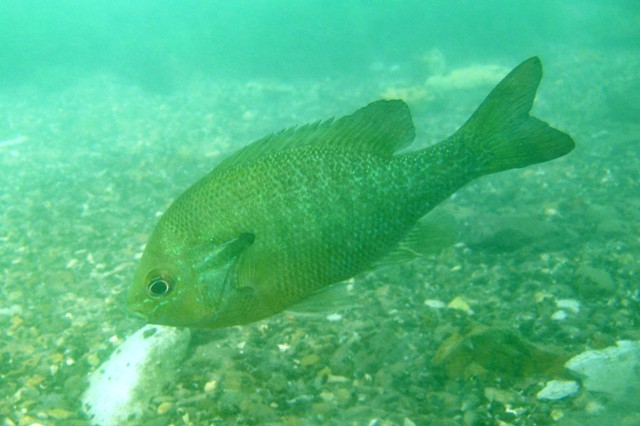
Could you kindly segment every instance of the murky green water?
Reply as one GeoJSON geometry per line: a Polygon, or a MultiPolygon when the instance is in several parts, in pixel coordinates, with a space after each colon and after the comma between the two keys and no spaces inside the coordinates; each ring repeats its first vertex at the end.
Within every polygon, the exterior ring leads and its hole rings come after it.
{"type": "Polygon", "coordinates": [[[252,325],[212,331],[194,330],[189,350],[171,386],[149,397],[147,413],[130,424],[166,425],[251,424],[457,425],[640,424],[640,410],[633,387],[618,394],[591,392],[563,366],[566,360],[587,350],[615,346],[616,340],[640,340],[640,300],[637,257],[640,250],[640,102],[639,7],[633,2],[431,2],[235,2],[182,2],[179,7],[149,2],[57,2],[46,9],[37,1],[9,2],[0,18],[0,327],[0,417],[5,425],[88,425],[80,403],[89,375],[131,334],[144,324],[126,314],[122,304],[137,261],[159,214],[179,194],[232,151],[272,131],[347,113],[379,97],[403,97],[412,109],[417,130],[416,148],[437,142],[459,127],[503,74],[529,56],[540,55],[546,70],[533,113],[573,136],[578,148],[566,157],[550,163],[487,177],[472,183],[439,207],[458,221],[459,241],[439,254],[358,277],[348,286],[351,308],[310,314],[285,313],[252,325]],[[537,398],[538,392],[552,379],[578,382],[579,392],[556,401],[537,398]]]}

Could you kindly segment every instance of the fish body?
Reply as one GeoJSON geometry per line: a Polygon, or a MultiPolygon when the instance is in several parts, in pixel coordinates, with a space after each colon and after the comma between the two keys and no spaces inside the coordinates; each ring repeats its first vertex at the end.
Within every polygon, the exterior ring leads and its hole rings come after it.
{"type": "Polygon", "coordinates": [[[543,71],[539,59],[531,58],[514,69],[491,93],[469,120],[454,134],[438,144],[416,152],[397,153],[413,141],[415,133],[409,109],[402,100],[376,101],[346,117],[304,126],[267,136],[232,155],[179,197],[162,216],[145,249],[129,295],[128,306],[156,324],[212,328],[252,322],[272,315],[334,283],[340,282],[371,268],[411,238],[419,219],[465,184],[483,175],[550,160],[569,153],[574,147],[571,137],[528,115],[543,71]]]}

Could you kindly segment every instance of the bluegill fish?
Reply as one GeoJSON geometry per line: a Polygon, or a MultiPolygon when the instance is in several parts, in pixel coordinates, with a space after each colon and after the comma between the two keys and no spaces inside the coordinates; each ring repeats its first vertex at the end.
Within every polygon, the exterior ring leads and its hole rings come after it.
{"type": "Polygon", "coordinates": [[[575,146],[570,136],[529,115],[542,74],[540,59],[532,57],[515,68],[494,89],[466,123],[451,136],[437,144],[415,152],[397,153],[412,142],[416,133],[408,107],[402,100],[376,101],[347,116],[290,129],[264,137],[233,154],[177,198],[160,219],[147,244],[128,296],[128,307],[156,324],[214,328],[252,322],[275,314],[330,285],[348,279],[372,267],[413,238],[418,220],[465,184],[484,175],[552,160],[570,152],[575,146]]]}

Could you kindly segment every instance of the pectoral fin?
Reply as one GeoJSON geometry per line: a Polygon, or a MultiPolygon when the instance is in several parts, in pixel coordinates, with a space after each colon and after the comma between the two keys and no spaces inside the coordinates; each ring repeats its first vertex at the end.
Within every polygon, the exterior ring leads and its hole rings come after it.
{"type": "Polygon", "coordinates": [[[252,245],[255,240],[255,235],[251,233],[243,233],[234,238],[220,244],[211,242],[199,248],[195,264],[200,270],[207,270],[218,269],[229,264],[240,256],[246,249],[252,245]]]}
{"type": "Polygon", "coordinates": [[[223,303],[232,289],[237,289],[238,272],[236,266],[241,255],[252,245],[255,240],[255,235],[251,233],[242,233],[236,237],[221,243],[208,243],[198,248],[197,253],[194,257],[194,262],[192,267],[198,271],[197,280],[202,291],[202,295],[206,298],[211,306],[218,306],[223,303]]]}
{"type": "Polygon", "coordinates": [[[357,306],[357,302],[351,290],[351,287],[348,282],[341,282],[322,289],[293,305],[288,307],[286,311],[293,314],[302,315],[324,315],[348,309],[357,306]]]}

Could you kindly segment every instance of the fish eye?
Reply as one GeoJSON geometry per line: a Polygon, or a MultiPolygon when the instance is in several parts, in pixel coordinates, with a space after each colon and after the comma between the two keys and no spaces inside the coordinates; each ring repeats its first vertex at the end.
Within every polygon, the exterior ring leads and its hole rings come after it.
{"type": "Polygon", "coordinates": [[[150,274],[151,278],[148,279],[147,292],[151,298],[157,298],[165,296],[169,294],[173,289],[173,280],[170,275],[165,272],[159,273],[154,271],[154,273],[150,274]]]}

